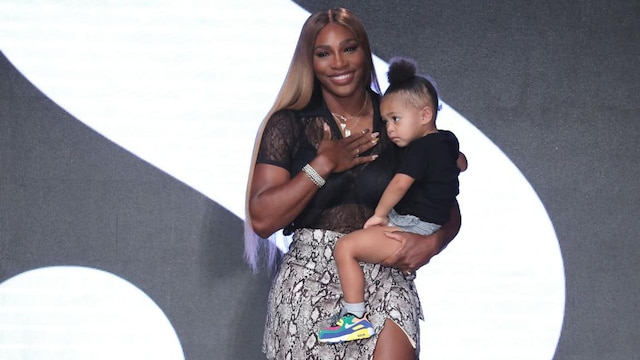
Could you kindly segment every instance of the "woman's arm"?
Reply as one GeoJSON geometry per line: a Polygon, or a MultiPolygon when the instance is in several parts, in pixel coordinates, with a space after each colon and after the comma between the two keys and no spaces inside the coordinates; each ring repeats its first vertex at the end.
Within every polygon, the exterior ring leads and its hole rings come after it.
{"type": "Polygon", "coordinates": [[[433,256],[437,255],[441,251],[453,240],[458,233],[461,226],[461,214],[457,200],[451,208],[451,216],[448,222],[442,225],[441,229],[430,235],[420,235],[406,232],[398,231],[386,233],[387,237],[402,244],[400,248],[397,252],[382,263],[382,265],[394,267],[399,269],[404,272],[413,272],[429,262],[433,256]]]}
{"type": "MultiPolygon", "coordinates": [[[[292,222],[302,211],[313,197],[319,188],[304,172],[300,172],[292,178],[287,170],[274,165],[262,164],[256,164],[252,179],[248,203],[253,229],[259,236],[265,238],[292,222]]],[[[327,179],[331,173],[344,171],[362,163],[373,161],[377,156],[357,156],[373,147],[377,141],[377,134],[362,132],[340,140],[331,140],[330,128],[325,124],[323,138],[319,145],[316,157],[309,163],[322,178],[327,179]]]]}
{"type": "Polygon", "coordinates": [[[467,171],[468,165],[467,159],[465,154],[461,152],[460,151],[457,159],[456,164],[460,171],[461,172],[467,171]]]}
{"type": "Polygon", "coordinates": [[[253,176],[249,201],[249,208],[253,229],[260,237],[265,238],[292,222],[295,218],[304,208],[319,188],[309,179],[302,172],[291,179],[288,171],[278,166],[265,164],[256,164],[253,176]]]}

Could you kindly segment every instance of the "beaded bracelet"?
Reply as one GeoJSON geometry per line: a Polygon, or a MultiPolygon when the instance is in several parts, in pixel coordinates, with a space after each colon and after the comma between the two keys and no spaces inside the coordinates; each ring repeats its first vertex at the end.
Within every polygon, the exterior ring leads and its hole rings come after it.
{"type": "Polygon", "coordinates": [[[326,182],[310,164],[306,164],[302,169],[302,170],[311,180],[314,184],[320,188],[324,186],[326,182]]]}

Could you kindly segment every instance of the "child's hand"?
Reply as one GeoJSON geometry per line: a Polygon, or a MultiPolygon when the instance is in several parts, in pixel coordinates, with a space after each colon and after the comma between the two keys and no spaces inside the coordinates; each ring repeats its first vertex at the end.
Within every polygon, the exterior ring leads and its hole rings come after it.
{"type": "Polygon", "coordinates": [[[387,216],[381,217],[375,215],[371,217],[365,222],[364,227],[365,229],[369,227],[378,226],[384,226],[388,225],[389,221],[387,216]]]}

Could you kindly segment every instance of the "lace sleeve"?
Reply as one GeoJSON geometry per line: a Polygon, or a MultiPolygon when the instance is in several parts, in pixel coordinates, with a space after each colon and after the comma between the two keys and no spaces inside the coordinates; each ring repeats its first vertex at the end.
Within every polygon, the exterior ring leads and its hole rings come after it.
{"type": "Polygon", "coordinates": [[[298,142],[300,129],[296,125],[294,113],[290,111],[278,111],[268,121],[263,132],[257,158],[257,163],[261,163],[274,165],[285,168],[290,171],[294,155],[298,147],[298,142]]]}

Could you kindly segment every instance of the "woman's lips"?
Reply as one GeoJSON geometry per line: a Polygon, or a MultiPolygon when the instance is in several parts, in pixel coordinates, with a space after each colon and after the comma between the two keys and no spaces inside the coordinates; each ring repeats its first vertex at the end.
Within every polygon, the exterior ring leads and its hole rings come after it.
{"type": "Polygon", "coordinates": [[[350,83],[354,77],[354,74],[355,73],[351,72],[350,73],[328,76],[331,81],[331,82],[337,85],[344,85],[350,83]]]}

